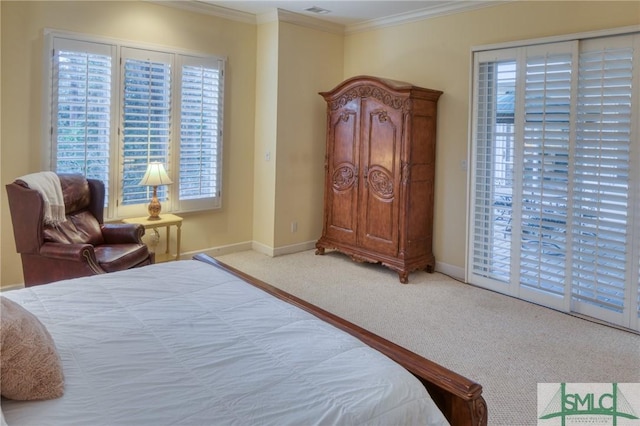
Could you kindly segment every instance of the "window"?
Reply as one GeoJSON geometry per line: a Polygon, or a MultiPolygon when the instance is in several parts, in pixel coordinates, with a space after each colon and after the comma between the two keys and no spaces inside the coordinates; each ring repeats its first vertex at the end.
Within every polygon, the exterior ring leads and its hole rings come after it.
{"type": "Polygon", "coordinates": [[[56,82],[52,89],[52,101],[49,103],[53,106],[51,139],[53,154],[52,159],[56,162],[52,169],[72,173],[81,173],[87,177],[102,180],[108,185],[109,181],[109,174],[112,128],[112,94],[114,86],[112,57],[116,50],[110,46],[68,40],[61,46],[57,46],[56,53],[53,58],[52,80],[56,82]]]}
{"type": "Polygon", "coordinates": [[[627,35],[548,43],[538,43],[520,47],[481,51],[474,53],[473,114],[471,177],[471,206],[467,279],[472,283],[564,311],[584,314],[633,329],[640,329],[640,295],[638,267],[640,260],[640,175],[636,172],[640,167],[640,105],[640,35],[627,35]]]}
{"type": "Polygon", "coordinates": [[[174,184],[157,188],[165,212],[180,212],[218,208],[221,200],[221,162],[224,60],[219,58],[123,44],[118,42],[90,39],[51,32],[47,37],[51,50],[46,105],[51,105],[46,114],[51,120],[51,131],[47,134],[51,155],[48,160],[52,169],[60,173],[78,173],[105,182],[107,193],[105,204],[107,216],[112,218],[144,215],[152,193],[152,188],[138,185],[149,162],[156,161],[163,163],[174,184]]]}

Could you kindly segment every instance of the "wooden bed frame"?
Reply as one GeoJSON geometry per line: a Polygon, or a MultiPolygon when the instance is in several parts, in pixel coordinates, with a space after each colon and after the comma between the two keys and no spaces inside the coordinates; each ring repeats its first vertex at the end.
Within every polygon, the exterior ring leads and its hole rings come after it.
{"type": "Polygon", "coordinates": [[[482,396],[482,386],[436,363],[406,349],[318,307],[204,254],[196,254],[193,259],[204,262],[229,272],[249,283],[280,299],[311,313],[317,317],[354,336],[373,348],[389,357],[409,371],[421,381],[435,402],[452,426],[482,426],[487,425],[487,407],[486,402],[482,396]]]}

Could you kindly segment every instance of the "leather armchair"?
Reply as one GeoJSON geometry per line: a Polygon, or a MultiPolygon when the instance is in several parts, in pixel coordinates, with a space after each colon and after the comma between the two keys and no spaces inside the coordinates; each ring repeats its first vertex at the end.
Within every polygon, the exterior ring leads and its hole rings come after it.
{"type": "Polygon", "coordinates": [[[59,174],[64,198],[66,221],[56,227],[44,224],[44,200],[39,192],[30,188],[23,182],[18,180],[6,186],[17,251],[21,254],[25,286],[31,286],[65,279],[111,272],[152,264],[154,260],[154,255],[141,240],[145,230],[142,225],[130,224],[103,224],[103,217],[105,190],[104,184],[100,180],[86,179],[83,175],[71,174],[59,174]]]}

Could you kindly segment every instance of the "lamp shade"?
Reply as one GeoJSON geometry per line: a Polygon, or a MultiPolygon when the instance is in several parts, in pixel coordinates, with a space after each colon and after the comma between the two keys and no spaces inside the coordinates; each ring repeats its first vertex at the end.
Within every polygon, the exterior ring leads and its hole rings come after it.
{"type": "Polygon", "coordinates": [[[164,167],[162,163],[158,162],[149,163],[145,174],[138,185],[149,186],[156,186],[172,184],[173,183],[168,176],[164,167]]]}

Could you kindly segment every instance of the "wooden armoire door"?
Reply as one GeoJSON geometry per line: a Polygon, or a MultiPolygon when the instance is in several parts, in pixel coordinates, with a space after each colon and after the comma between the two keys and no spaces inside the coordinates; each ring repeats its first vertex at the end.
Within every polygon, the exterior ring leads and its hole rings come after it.
{"type": "Polygon", "coordinates": [[[355,245],[357,240],[359,173],[360,105],[360,99],[356,98],[342,108],[332,111],[329,116],[327,129],[329,140],[327,158],[327,163],[325,205],[325,234],[327,238],[355,245]]]}
{"type": "Polygon", "coordinates": [[[361,103],[360,162],[362,170],[361,174],[358,219],[358,245],[364,249],[371,250],[381,254],[396,256],[398,252],[400,171],[400,151],[402,147],[403,121],[403,110],[392,108],[373,97],[363,98],[361,103]]]}

